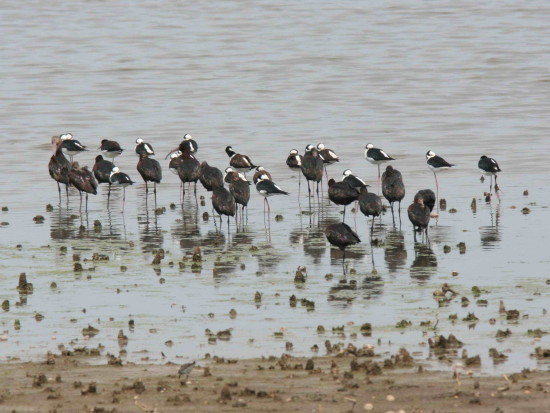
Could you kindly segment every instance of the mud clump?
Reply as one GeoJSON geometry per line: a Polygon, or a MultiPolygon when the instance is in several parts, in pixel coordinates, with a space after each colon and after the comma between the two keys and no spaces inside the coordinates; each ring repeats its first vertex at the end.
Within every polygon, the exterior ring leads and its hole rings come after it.
{"type": "Polygon", "coordinates": [[[537,347],[536,349],[535,347],[535,352],[533,355],[538,359],[546,359],[550,358],[550,349],[545,349],[541,347],[537,347]]]}
{"type": "Polygon", "coordinates": [[[45,219],[42,215],[35,215],[37,216],[33,217],[33,221],[38,224],[41,223],[42,223],[46,220],[45,219]]]}
{"type": "Polygon", "coordinates": [[[201,262],[202,260],[202,253],[200,247],[196,247],[193,249],[192,260],[194,262],[201,262]]]}
{"type": "Polygon", "coordinates": [[[361,334],[364,336],[371,336],[372,334],[372,327],[371,323],[365,323],[361,325],[360,330],[361,334]]]}
{"type": "Polygon", "coordinates": [[[3,311],[8,312],[10,310],[10,306],[9,299],[8,301],[7,299],[3,301],[1,307],[3,311]]]}
{"type": "Polygon", "coordinates": [[[82,335],[86,337],[86,336],[90,337],[94,337],[96,335],[100,332],[100,330],[90,325],[88,325],[88,327],[83,328],[82,331],[82,335]]]}
{"type": "Polygon", "coordinates": [[[431,337],[428,342],[430,349],[437,350],[441,350],[445,351],[445,350],[461,348],[464,344],[456,338],[452,333],[447,338],[442,335],[437,335],[432,339],[431,337]]]}
{"type": "Polygon", "coordinates": [[[19,281],[17,289],[18,290],[20,294],[32,294],[33,292],[33,284],[27,282],[26,273],[22,272],[24,273],[20,273],[19,277],[19,281]]]}
{"type": "Polygon", "coordinates": [[[136,394],[141,394],[145,392],[146,388],[144,384],[141,380],[139,380],[130,385],[125,385],[122,387],[122,391],[135,391],[136,394]]]}

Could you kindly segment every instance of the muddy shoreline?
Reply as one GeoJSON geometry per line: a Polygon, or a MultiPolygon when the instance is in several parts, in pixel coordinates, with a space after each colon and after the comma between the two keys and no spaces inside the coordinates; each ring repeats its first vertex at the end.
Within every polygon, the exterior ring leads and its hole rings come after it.
{"type": "Polygon", "coordinates": [[[162,365],[124,363],[112,357],[107,364],[97,365],[89,364],[90,358],[79,356],[49,356],[46,362],[10,363],[0,364],[0,412],[109,412],[256,411],[287,412],[291,411],[330,412],[370,411],[375,412],[543,412],[550,402],[550,372],[524,370],[510,375],[488,376],[457,363],[451,371],[429,371],[403,350],[387,359],[378,361],[356,349],[356,355],[344,352],[336,356],[324,356],[312,358],[296,358],[286,355],[264,359],[230,360],[216,357],[199,361],[188,377],[178,375],[179,365],[171,362],[162,365]]]}

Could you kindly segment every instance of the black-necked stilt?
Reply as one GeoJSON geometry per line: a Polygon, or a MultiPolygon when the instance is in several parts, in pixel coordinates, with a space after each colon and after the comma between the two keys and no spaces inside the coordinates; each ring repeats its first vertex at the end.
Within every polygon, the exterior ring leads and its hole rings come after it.
{"type": "Polygon", "coordinates": [[[245,178],[243,174],[237,173],[232,175],[232,181],[230,182],[229,189],[234,198],[235,202],[241,206],[241,222],[244,215],[244,208],[247,207],[250,197],[250,182],[245,178]]]}
{"type": "Polygon", "coordinates": [[[365,159],[369,162],[378,166],[378,189],[380,186],[380,164],[390,161],[395,159],[390,156],[385,152],[381,149],[375,148],[373,144],[370,143],[366,145],[365,155],[365,159]]]}
{"type": "Polygon", "coordinates": [[[320,143],[317,145],[317,149],[319,152],[319,154],[323,161],[325,172],[326,178],[328,182],[328,173],[326,168],[328,165],[332,165],[334,163],[339,162],[339,158],[338,156],[332,149],[326,148],[324,144],[320,143]]]}
{"type": "Polygon", "coordinates": [[[182,184],[183,194],[183,198],[185,195],[185,183],[194,183],[194,192],[196,196],[196,184],[200,177],[201,173],[201,166],[199,161],[188,151],[181,154],[179,158],[181,160],[177,168],[177,172],[182,184]]]}
{"type": "Polygon", "coordinates": [[[435,154],[433,151],[429,150],[426,154],[427,165],[431,169],[434,174],[436,185],[436,203],[439,198],[438,195],[438,188],[437,173],[444,170],[447,170],[455,164],[451,164],[441,157],[435,154]]]}
{"type": "Polygon", "coordinates": [[[417,198],[418,199],[422,200],[422,203],[429,208],[430,212],[434,210],[433,209],[436,203],[436,194],[430,189],[423,189],[425,190],[420,190],[416,193],[414,198],[416,202],[417,198]]]}
{"type": "Polygon", "coordinates": [[[368,192],[367,186],[362,186],[359,193],[359,199],[358,199],[360,211],[367,217],[371,216],[373,217],[371,227],[371,238],[374,225],[375,217],[381,216],[382,208],[382,203],[379,196],[373,193],[368,192]]]}
{"type": "Polygon", "coordinates": [[[347,183],[354,188],[358,189],[359,191],[363,186],[368,186],[363,179],[360,178],[354,175],[350,169],[348,169],[343,172],[342,181],[347,183]]]}
{"type": "Polygon", "coordinates": [[[191,154],[195,154],[198,150],[198,145],[195,140],[193,140],[192,136],[189,134],[185,134],[182,141],[180,143],[177,148],[173,149],[165,156],[165,160],[171,157],[173,153],[179,150],[180,151],[185,152],[187,147],[191,154]]]}
{"type": "Polygon", "coordinates": [[[154,156],[155,154],[153,147],[148,143],[144,142],[145,141],[141,138],[136,139],[135,154],[139,155],[143,154],[149,156],[154,156]]]}
{"type": "Polygon", "coordinates": [[[256,168],[256,172],[254,173],[253,178],[252,180],[254,184],[256,184],[260,178],[262,176],[266,177],[268,180],[272,180],[272,178],[269,172],[262,166],[257,166],[256,168]]]}
{"type": "Polygon", "coordinates": [[[283,190],[266,176],[261,176],[256,184],[256,189],[259,194],[264,197],[264,217],[265,215],[265,204],[267,204],[268,210],[268,218],[270,214],[270,206],[267,198],[274,195],[289,195],[289,193],[283,190]]]}
{"type": "Polygon", "coordinates": [[[427,241],[429,242],[428,233],[428,227],[430,219],[430,211],[429,207],[425,205],[420,197],[415,197],[414,201],[408,208],[408,216],[410,220],[413,225],[414,237],[416,243],[416,232],[425,232],[427,241]]]}
{"type": "Polygon", "coordinates": [[[307,181],[308,185],[308,196],[311,197],[310,181],[317,182],[317,196],[319,193],[319,182],[322,180],[324,167],[322,158],[320,157],[317,149],[312,145],[307,145],[305,154],[303,155],[302,160],[301,170],[307,181]]]}
{"type": "Polygon", "coordinates": [[[51,141],[53,146],[54,153],[50,159],[48,166],[49,174],[57,183],[60,201],[61,203],[61,194],[60,183],[63,183],[66,187],[66,192],[67,200],[68,202],[68,188],[70,184],[69,174],[71,167],[70,163],[65,157],[62,152],[61,147],[62,141],[58,136],[54,136],[51,141]]]}
{"type": "Polygon", "coordinates": [[[492,177],[495,176],[495,195],[499,190],[497,182],[497,173],[502,171],[501,170],[496,160],[492,158],[488,158],[487,156],[483,155],[478,162],[478,168],[482,171],[483,175],[490,176],[491,178],[490,188],[489,195],[492,190],[492,177]]]}
{"type": "Polygon", "coordinates": [[[139,160],[137,165],[137,169],[145,183],[146,187],[146,194],[148,194],[148,182],[154,182],[154,189],[155,199],[156,201],[156,184],[161,182],[162,178],[162,171],[160,163],[156,160],[151,158],[144,154],[139,154],[139,160]]]}
{"type": "MultiPolygon", "coordinates": [[[[290,169],[295,170],[301,170],[303,156],[298,154],[298,150],[294,149],[292,149],[289,153],[289,154],[286,160],[286,164],[290,169]]],[[[298,197],[300,196],[301,178],[301,173],[298,173],[299,179],[299,186],[298,197]]]]}
{"type": "Polygon", "coordinates": [[[382,190],[383,196],[387,199],[390,204],[391,209],[392,213],[392,219],[395,226],[395,223],[393,205],[394,202],[399,202],[399,218],[401,224],[401,216],[400,207],[401,201],[405,195],[405,188],[402,177],[401,173],[390,165],[388,165],[385,171],[382,176],[382,190]]]}
{"type": "Polygon", "coordinates": [[[331,178],[328,182],[328,195],[330,200],[336,204],[344,206],[343,214],[343,218],[342,222],[346,221],[345,220],[345,214],[346,206],[353,202],[358,200],[359,195],[359,191],[351,186],[347,183],[342,181],[338,182],[331,178]]]}
{"type": "Polygon", "coordinates": [[[224,172],[225,172],[224,178],[224,182],[229,184],[232,182],[233,182],[234,177],[238,177],[239,173],[235,171],[232,167],[227,167],[224,172]]]}
{"type": "Polygon", "coordinates": [[[215,182],[212,188],[212,204],[214,209],[220,216],[220,230],[222,225],[222,215],[226,215],[228,218],[228,233],[229,231],[229,217],[235,216],[236,211],[235,200],[232,194],[223,185],[219,185],[220,182],[215,182]]]}
{"type": "Polygon", "coordinates": [[[237,170],[237,171],[245,173],[256,167],[247,155],[243,155],[235,152],[231,146],[226,146],[225,150],[227,154],[230,158],[230,166],[237,170]]]}
{"type": "Polygon", "coordinates": [[[348,225],[343,222],[335,224],[332,224],[327,227],[324,232],[326,237],[330,244],[338,247],[343,253],[342,264],[345,274],[345,250],[348,246],[356,244],[362,241],[359,237],[348,225]]]}
{"type": "Polygon", "coordinates": [[[118,142],[112,140],[104,139],[103,139],[99,148],[104,156],[113,160],[123,152],[123,150],[119,144],[118,142]]]}
{"type": "Polygon", "coordinates": [[[182,159],[181,157],[182,153],[180,150],[171,153],[168,167],[171,172],[176,175],[178,175],[178,168],[181,163],[182,159]]]}
{"type": "Polygon", "coordinates": [[[211,191],[214,186],[223,186],[223,177],[224,179],[222,172],[218,168],[210,166],[206,161],[203,161],[200,166],[200,172],[199,179],[201,183],[207,191],[211,191]]]}
{"type": "Polygon", "coordinates": [[[80,208],[81,210],[82,198],[82,192],[86,192],[86,214],[87,212],[88,198],[88,194],[97,195],[97,188],[98,184],[94,177],[93,173],[85,167],[80,168],[78,162],[73,162],[72,167],[69,173],[70,182],[80,193],[80,208]]]}
{"type": "Polygon", "coordinates": [[[78,140],[74,139],[72,133],[60,134],[60,138],[62,141],[61,147],[64,154],[68,155],[72,164],[73,161],[73,156],[87,150],[85,146],[81,144],[78,140]]]}
{"type": "Polygon", "coordinates": [[[95,163],[92,169],[92,171],[98,183],[99,184],[106,183],[109,185],[108,190],[108,206],[110,199],[111,181],[110,179],[112,171],[115,166],[112,162],[104,159],[102,155],[97,155],[95,159],[95,163]]]}
{"type": "Polygon", "coordinates": [[[112,170],[110,176],[110,184],[121,186],[123,187],[123,201],[122,212],[124,212],[125,202],[125,190],[126,186],[132,185],[134,183],[128,175],[122,172],[120,172],[119,168],[115,166],[112,170]]]}

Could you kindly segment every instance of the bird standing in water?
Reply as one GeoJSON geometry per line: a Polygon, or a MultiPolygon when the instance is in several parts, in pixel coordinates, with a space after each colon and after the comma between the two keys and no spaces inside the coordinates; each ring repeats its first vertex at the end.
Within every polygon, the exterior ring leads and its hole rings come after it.
{"type": "Polygon", "coordinates": [[[380,187],[380,164],[390,161],[395,159],[390,156],[385,152],[381,149],[375,148],[373,144],[370,143],[366,145],[365,155],[365,159],[369,162],[378,166],[378,192],[380,187]]]}
{"type": "Polygon", "coordinates": [[[410,220],[413,225],[414,236],[414,240],[416,243],[416,232],[425,232],[427,241],[429,243],[428,231],[428,227],[430,219],[430,210],[428,206],[424,205],[421,197],[416,197],[415,195],[414,201],[408,208],[408,215],[410,220]]]}
{"type": "Polygon", "coordinates": [[[87,167],[80,168],[78,162],[73,162],[72,167],[69,173],[70,182],[80,193],[80,211],[82,204],[82,192],[86,192],[86,208],[85,210],[87,214],[88,198],[88,194],[97,195],[97,188],[98,184],[94,177],[93,173],[87,169],[87,167]]]}
{"type": "MultiPolygon", "coordinates": [[[[319,182],[322,180],[324,167],[322,158],[320,157],[317,149],[312,145],[307,145],[305,154],[304,154],[302,159],[301,170],[307,181],[308,185],[308,195],[311,199],[311,192],[310,181],[315,182],[317,186],[316,192],[319,199],[319,182]]],[[[310,205],[311,207],[311,200],[310,205]]]]}
{"type": "Polygon", "coordinates": [[[54,153],[50,159],[48,166],[49,174],[57,183],[60,202],[61,204],[61,194],[60,183],[63,183],[66,188],[67,203],[69,198],[68,195],[68,189],[70,182],[69,174],[71,167],[70,163],[65,157],[62,152],[62,141],[57,135],[52,138],[53,151],[54,153]]]}
{"type": "MultiPolygon", "coordinates": [[[[294,149],[292,149],[289,153],[289,154],[286,160],[286,164],[290,169],[295,170],[301,170],[303,156],[298,154],[298,150],[294,149]]],[[[298,198],[300,197],[301,181],[301,173],[298,173],[299,179],[299,185],[298,198]]]]}
{"type": "Polygon", "coordinates": [[[451,164],[441,157],[435,154],[433,151],[429,150],[426,154],[427,165],[433,172],[436,184],[436,204],[439,199],[438,192],[438,188],[437,173],[441,171],[447,170],[454,166],[454,164],[451,164]]]}
{"type": "Polygon", "coordinates": [[[148,193],[148,182],[154,182],[154,186],[155,204],[156,202],[156,184],[161,182],[162,178],[162,170],[160,164],[157,160],[151,158],[147,155],[142,152],[139,156],[139,160],[137,165],[137,169],[144,181],[146,186],[146,196],[148,193]]]}
{"type": "Polygon", "coordinates": [[[402,177],[401,173],[390,165],[388,165],[385,171],[382,176],[382,191],[383,195],[389,202],[391,207],[393,224],[395,225],[393,202],[399,202],[399,219],[401,224],[401,219],[400,204],[405,195],[405,188],[402,177]]]}
{"type": "Polygon", "coordinates": [[[356,244],[361,241],[359,237],[348,225],[343,222],[335,224],[332,224],[327,227],[324,232],[326,237],[330,244],[338,247],[343,252],[342,265],[344,270],[344,274],[346,273],[345,268],[345,250],[348,246],[356,244]]]}
{"type": "Polygon", "coordinates": [[[122,172],[120,172],[119,168],[115,166],[112,170],[110,177],[110,184],[124,187],[123,188],[123,198],[122,213],[124,212],[125,200],[125,190],[126,186],[132,185],[134,183],[128,175],[122,172]]]}
{"type": "Polygon", "coordinates": [[[111,187],[111,180],[110,178],[112,171],[115,166],[112,162],[104,159],[102,155],[98,155],[95,159],[95,163],[92,169],[92,171],[98,183],[98,184],[107,183],[108,185],[108,206],[109,206],[111,187]]]}
{"type": "Polygon", "coordinates": [[[346,206],[353,202],[358,200],[359,195],[359,191],[355,188],[351,186],[346,182],[342,181],[338,182],[331,178],[328,182],[328,195],[330,200],[336,204],[344,206],[343,214],[343,218],[342,222],[346,221],[345,220],[345,214],[346,206]]]}
{"type": "Polygon", "coordinates": [[[360,190],[358,199],[360,211],[367,217],[371,216],[373,217],[372,221],[370,234],[372,235],[373,230],[374,226],[375,217],[377,217],[381,214],[382,210],[382,203],[379,196],[375,194],[367,192],[367,186],[363,186],[360,190]]]}
{"type": "Polygon", "coordinates": [[[489,194],[491,194],[492,188],[492,181],[493,175],[495,178],[495,193],[498,197],[499,188],[497,182],[497,173],[502,171],[501,170],[496,160],[492,158],[488,158],[487,156],[483,155],[478,162],[478,168],[482,171],[483,175],[490,176],[491,178],[490,189],[489,194]]]}

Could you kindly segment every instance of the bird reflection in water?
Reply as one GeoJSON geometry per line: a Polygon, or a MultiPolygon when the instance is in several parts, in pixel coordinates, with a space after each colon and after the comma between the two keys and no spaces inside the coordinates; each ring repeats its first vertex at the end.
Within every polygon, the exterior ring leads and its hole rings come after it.
{"type": "Polygon", "coordinates": [[[313,227],[306,233],[303,239],[303,246],[304,254],[312,258],[314,264],[319,264],[321,260],[325,253],[327,247],[324,234],[322,230],[318,228],[313,227]]]}
{"type": "Polygon", "coordinates": [[[405,266],[407,258],[407,251],[405,247],[404,235],[401,231],[393,230],[387,233],[385,240],[384,257],[389,273],[396,273],[397,271],[405,266]]]}
{"type": "Polygon", "coordinates": [[[147,194],[143,194],[138,195],[139,204],[141,204],[138,210],[138,230],[143,252],[149,253],[156,249],[158,249],[162,247],[164,240],[163,235],[158,226],[158,218],[155,210],[149,211],[148,199],[147,194]]]}
{"type": "Polygon", "coordinates": [[[415,243],[414,248],[415,258],[410,268],[410,272],[411,278],[416,279],[421,284],[428,280],[431,276],[435,274],[437,269],[437,258],[433,251],[428,244],[415,243]]]}
{"type": "Polygon", "coordinates": [[[499,230],[500,218],[500,204],[497,204],[495,210],[490,204],[490,212],[491,226],[480,226],[480,231],[481,245],[483,249],[491,249],[495,248],[497,244],[501,242],[501,234],[499,230]]]}

